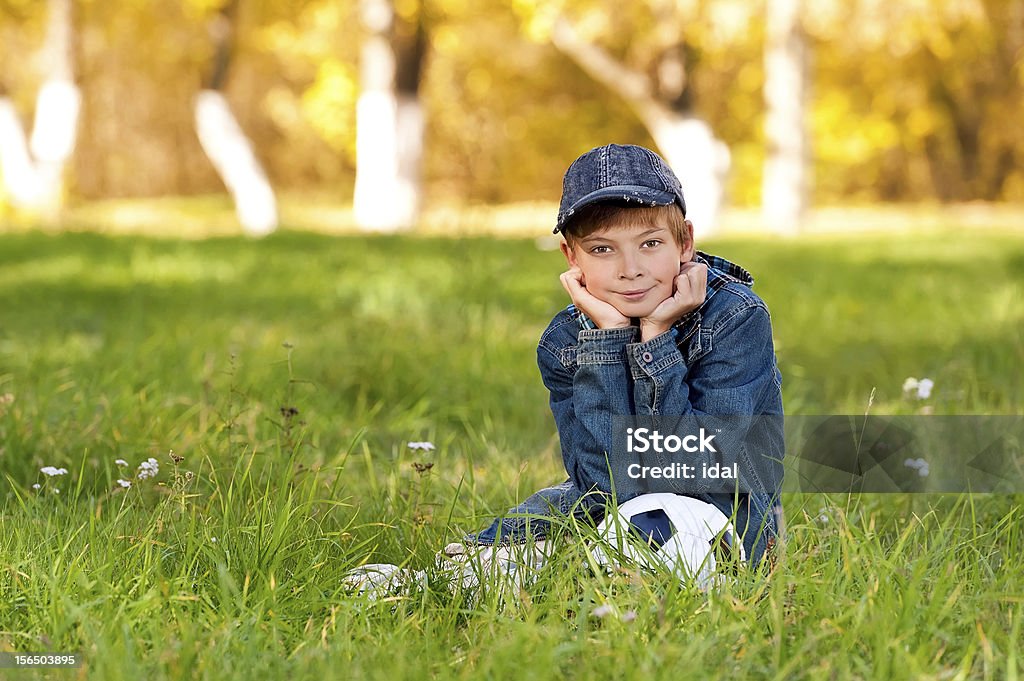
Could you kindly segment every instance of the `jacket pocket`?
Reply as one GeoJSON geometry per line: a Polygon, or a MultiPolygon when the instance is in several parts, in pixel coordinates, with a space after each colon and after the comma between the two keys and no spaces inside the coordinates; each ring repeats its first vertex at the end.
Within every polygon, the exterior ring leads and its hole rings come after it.
{"type": "Polygon", "coordinates": [[[577,346],[572,345],[562,348],[559,352],[559,360],[563,367],[570,371],[570,373],[574,373],[577,367],[577,346]]]}
{"type": "Polygon", "coordinates": [[[697,332],[691,335],[684,351],[685,362],[689,365],[693,364],[711,351],[713,343],[713,335],[711,330],[704,327],[700,327],[697,332]]]}

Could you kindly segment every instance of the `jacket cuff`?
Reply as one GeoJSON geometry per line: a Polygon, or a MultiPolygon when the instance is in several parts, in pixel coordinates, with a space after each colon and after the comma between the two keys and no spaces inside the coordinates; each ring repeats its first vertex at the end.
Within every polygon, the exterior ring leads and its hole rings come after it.
{"type": "Polygon", "coordinates": [[[683,362],[682,354],[675,342],[677,331],[673,328],[646,342],[628,344],[625,349],[633,378],[652,377],[679,363],[683,362]]]}
{"type": "Polygon", "coordinates": [[[636,339],[639,329],[635,327],[626,327],[606,329],[591,329],[581,330],[578,335],[577,360],[578,365],[593,364],[615,364],[624,362],[624,351],[628,344],[636,339]]]}

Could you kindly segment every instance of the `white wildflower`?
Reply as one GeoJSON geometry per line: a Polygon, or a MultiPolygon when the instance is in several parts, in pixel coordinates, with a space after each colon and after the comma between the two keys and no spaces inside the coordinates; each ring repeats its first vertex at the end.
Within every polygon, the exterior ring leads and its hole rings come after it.
{"type": "Polygon", "coordinates": [[[627,623],[634,621],[637,617],[637,611],[631,610],[626,612],[621,615],[620,620],[627,623]]]}
{"type": "Polygon", "coordinates": [[[408,442],[408,448],[414,450],[432,451],[436,449],[434,444],[427,441],[421,442],[408,442]]]}
{"type": "Polygon", "coordinates": [[[32,487],[33,489],[38,490],[42,487],[41,486],[39,483],[36,483],[32,485],[32,487]]]}
{"type": "Polygon", "coordinates": [[[612,606],[608,604],[603,605],[599,606],[592,611],[591,615],[595,617],[603,619],[613,612],[612,606]]]}
{"type": "Polygon", "coordinates": [[[927,378],[917,379],[913,377],[908,377],[903,384],[903,393],[906,395],[911,395],[921,400],[926,399],[930,396],[934,383],[932,379],[927,378]]]}
{"type": "Polygon", "coordinates": [[[58,488],[54,488],[53,491],[54,494],[58,494],[60,493],[60,489],[58,488]]]}
{"type": "Polygon", "coordinates": [[[904,466],[917,470],[919,476],[924,477],[928,476],[930,471],[928,462],[922,458],[911,459],[907,458],[904,462],[904,466]]]}
{"type": "Polygon", "coordinates": [[[918,399],[926,399],[930,396],[934,383],[931,379],[923,378],[918,382],[917,391],[917,395],[918,399]]]}
{"type": "Polygon", "coordinates": [[[123,479],[119,479],[115,482],[123,488],[130,488],[132,483],[128,480],[123,479]]]}
{"type": "Polygon", "coordinates": [[[217,541],[218,541],[216,536],[212,536],[211,538],[211,542],[213,543],[217,543],[217,541]]]}
{"type": "Polygon", "coordinates": [[[45,466],[40,469],[41,472],[50,477],[64,475],[68,473],[67,469],[63,468],[58,468],[51,466],[45,466]]]}
{"type": "Polygon", "coordinates": [[[138,470],[136,475],[137,479],[142,480],[155,477],[159,472],[159,465],[156,459],[151,457],[139,464],[138,470]]]}
{"type": "Polygon", "coordinates": [[[113,462],[118,466],[123,467],[127,467],[128,465],[127,461],[123,459],[117,459],[113,462]]]}

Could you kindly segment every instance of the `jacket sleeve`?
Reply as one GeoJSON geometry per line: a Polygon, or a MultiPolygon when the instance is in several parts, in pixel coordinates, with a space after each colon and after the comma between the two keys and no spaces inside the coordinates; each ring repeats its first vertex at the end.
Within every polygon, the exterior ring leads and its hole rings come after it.
{"type": "Polygon", "coordinates": [[[638,415],[679,415],[748,416],[753,415],[765,392],[775,389],[776,374],[770,320],[767,310],[763,305],[755,303],[734,309],[712,329],[710,336],[715,348],[693,367],[687,365],[677,345],[674,329],[646,342],[627,344],[626,353],[633,382],[633,397],[638,415]]]}
{"type": "Polygon", "coordinates": [[[576,367],[574,372],[563,364],[557,346],[542,339],[538,349],[538,363],[544,383],[550,393],[550,405],[559,434],[564,465],[571,481],[584,494],[595,489],[606,494],[612,491],[612,480],[617,474],[612,457],[612,418],[617,415],[633,414],[632,389],[625,353],[627,345],[636,339],[639,329],[630,327],[615,329],[587,329],[579,331],[575,359],[576,367]]]}

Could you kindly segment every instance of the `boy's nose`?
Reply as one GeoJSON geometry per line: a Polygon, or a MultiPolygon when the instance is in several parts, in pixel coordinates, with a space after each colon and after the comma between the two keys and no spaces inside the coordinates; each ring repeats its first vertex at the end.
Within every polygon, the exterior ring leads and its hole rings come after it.
{"type": "Polygon", "coordinates": [[[642,272],[638,262],[635,258],[628,255],[623,257],[620,263],[620,268],[619,279],[634,279],[640,276],[642,272]]]}

